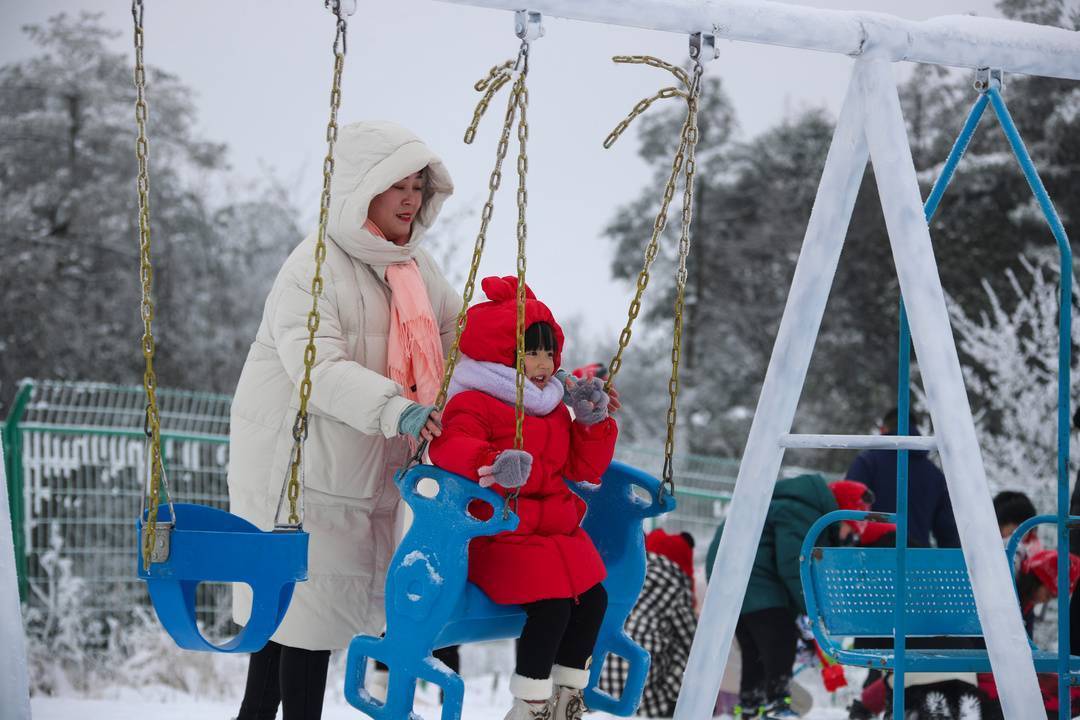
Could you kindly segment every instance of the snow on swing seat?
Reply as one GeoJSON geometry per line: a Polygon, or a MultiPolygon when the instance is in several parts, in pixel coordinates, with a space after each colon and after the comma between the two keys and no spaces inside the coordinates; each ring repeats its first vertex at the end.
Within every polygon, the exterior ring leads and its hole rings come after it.
{"type": "MultiPolygon", "coordinates": [[[[231,653],[252,653],[262,649],[281,623],[290,602],[296,582],[307,579],[308,533],[300,531],[266,532],[244,519],[220,509],[196,504],[174,503],[175,525],[169,533],[169,554],[164,561],[151,563],[149,570],[145,569],[142,552],[138,552],[138,576],[145,581],[154,608],[160,622],[180,648],[196,651],[231,653]],[[240,582],[249,586],[252,593],[252,606],[248,622],[236,636],[221,644],[215,644],[204,637],[196,622],[196,590],[201,582],[240,582]]],[[[158,508],[158,533],[164,532],[163,526],[171,520],[169,505],[158,508]]],[[[142,518],[137,523],[138,537],[142,537],[142,518]]]]}
{"type": "MultiPolygon", "coordinates": [[[[435,649],[455,644],[519,637],[526,616],[519,606],[494,604],[478,587],[468,582],[468,543],[472,538],[513,530],[519,521],[515,513],[502,514],[503,497],[469,480],[430,465],[417,465],[394,478],[403,497],[413,510],[415,520],[394,556],[386,580],[387,631],[383,637],[356,636],[349,645],[344,690],[349,703],[369,716],[382,719],[419,718],[412,710],[415,685],[420,678],[443,688],[442,720],[460,719],[465,685],[460,677],[431,655],[435,649]],[[390,671],[386,702],[376,701],[363,689],[369,658],[385,663],[390,671]],[[470,514],[469,504],[477,501],[489,505],[494,512],[485,520],[470,514]],[[431,498],[420,485],[425,479],[438,485],[431,498]]],[[[598,485],[568,484],[589,506],[582,524],[602,556],[608,573],[604,585],[610,601],[594,652],[586,703],[590,709],[629,717],[636,711],[649,669],[650,655],[625,634],[623,627],[645,580],[644,520],[673,510],[676,502],[669,494],[659,498],[660,482],[644,472],[613,461],[598,485]],[[621,697],[615,698],[597,688],[603,663],[609,653],[629,660],[629,674],[621,697]]]]}
{"type": "MultiPolygon", "coordinates": [[[[838,639],[846,637],[893,638],[895,624],[897,552],[896,548],[848,547],[813,547],[824,528],[839,521],[866,519],[867,513],[839,510],[822,517],[809,531],[802,547],[800,574],[811,626],[821,648],[839,663],[881,669],[895,669],[897,653],[891,648],[843,649],[838,639]]],[[[907,548],[904,609],[907,637],[966,638],[983,636],[963,552],[955,548],[907,548]]],[[[960,646],[966,643],[958,640],[956,648],[904,649],[904,668],[910,672],[991,672],[987,650],[960,646]]],[[[1058,653],[1032,647],[1036,672],[1057,674],[1058,653]]],[[[1080,656],[1070,656],[1070,672],[1080,672],[1080,656]]],[[[874,520],[893,522],[893,516],[878,513],[874,520]]]]}

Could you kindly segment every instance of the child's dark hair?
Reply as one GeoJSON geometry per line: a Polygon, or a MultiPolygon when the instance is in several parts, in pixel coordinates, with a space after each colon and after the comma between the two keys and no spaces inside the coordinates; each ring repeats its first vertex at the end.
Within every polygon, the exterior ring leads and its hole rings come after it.
{"type": "Polygon", "coordinates": [[[524,347],[527,352],[542,350],[557,353],[559,350],[553,327],[549,324],[545,322],[535,322],[526,328],[524,340],[524,347]]]}
{"type": "Polygon", "coordinates": [[[1021,602],[1022,608],[1026,609],[1032,605],[1035,592],[1040,586],[1042,582],[1035,573],[1020,571],[1016,577],[1016,582],[1017,594],[1021,602]]]}
{"type": "Polygon", "coordinates": [[[1032,502],[1024,492],[1006,490],[998,493],[993,499],[993,505],[999,526],[1014,524],[1019,525],[1036,515],[1036,510],[1032,502]]]}
{"type": "MultiPolygon", "coordinates": [[[[893,407],[886,412],[882,418],[882,424],[890,434],[896,434],[899,426],[899,408],[893,407]]],[[[910,411],[909,416],[909,434],[914,435],[918,434],[919,417],[914,411],[910,411]]]]}

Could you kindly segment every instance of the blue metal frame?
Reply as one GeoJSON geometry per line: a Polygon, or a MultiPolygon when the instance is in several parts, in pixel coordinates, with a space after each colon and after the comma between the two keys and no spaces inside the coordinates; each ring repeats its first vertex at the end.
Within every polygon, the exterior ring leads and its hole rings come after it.
{"type": "MultiPolygon", "coordinates": [[[[1060,288],[1058,393],[1058,512],[1055,520],[1058,527],[1059,649],[1069,646],[1068,547],[1068,483],[1071,353],[1072,256],[1067,235],[1000,92],[999,81],[990,76],[989,84],[980,93],[924,205],[926,223],[932,220],[988,105],[992,107],[1058,245],[1061,263],[1060,288]]],[[[908,474],[908,450],[899,450],[897,458],[897,593],[895,617],[897,687],[902,687],[906,663],[904,649],[905,627],[904,609],[906,585],[908,474]]],[[[911,337],[907,316],[902,297],[900,303],[898,375],[898,435],[906,435],[909,431],[911,337]]],[[[1068,683],[1058,682],[1060,718],[1067,718],[1070,706],[1068,683]]],[[[1069,674],[1069,656],[1059,652],[1058,674],[1061,679],[1069,674]]],[[[894,694],[894,717],[904,717],[903,692],[894,694]]]]}

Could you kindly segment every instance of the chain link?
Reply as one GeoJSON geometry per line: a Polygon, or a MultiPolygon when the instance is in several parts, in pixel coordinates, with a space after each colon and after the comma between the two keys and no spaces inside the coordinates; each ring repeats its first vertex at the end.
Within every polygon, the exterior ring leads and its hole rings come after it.
{"type": "Polygon", "coordinates": [[[517,245],[516,272],[517,276],[516,321],[516,350],[515,449],[523,450],[523,432],[524,410],[523,402],[525,378],[525,346],[524,342],[525,326],[526,285],[527,191],[526,183],[528,164],[527,150],[528,128],[527,118],[528,92],[526,85],[528,66],[528,46],[524,45],[524,65],[514,87],[513,95],[519,111],[517,131],[519,146],[519,153],[517,159],[518,182],[517,199],[518,217],[516,229],[517,245]]]}
{"type": "MultiPolygon", "coordinates": [[[[517,62],[509,60],[490,69],[487,76],[474,84],[474,90],[485,93],[478,102],[464,137],[465,143],[470,144],[474,141],[477,128],[495,93],[510,81],[516,65],[521,66],[522,71],[513,86],[508,99],[494,165],[488,180],[488,194],[481,213],[481,220],[462,296],[462,303],[457,317],[454,336],[448,353],[440,388],[434,403],[437,410],[442,411],[447,400],[449,384],[460,356],[460,343],[467,321],[467,312],[474,296],[476,279],[486,243],[488,228],[494,212],[494,198],[502,183],[502,167],[508,151],[511,133],[519,110],[527,106],[527,94],[524,103],[519,102],[525,86],[526,57],[528,52],[528,44],[522,43],[517,62]]],[[[524,174],[528,161],[518,160],[519,179],[519,253],[523,251],[524,235],[524,208],[520,202],[526,198],[524,191],[524,174]]],[[[409,462],[409,467],[421,462],[427,446],[427,440],[419,444],[409,462]]],[[[524,154],[524,144],[519,126],[519,146],[524,154]]],[[[524,274],[524,259],[520,263],[520,274],[524,274]]],[[[517,403],[516,411],[519,407],[523,418],[523,403],[517,403]]]]}
{"type": "Polygon", "coordinates": [[[149,143],[146,131],[148,108],[145,92],[146,74],[144,60],[143,0],[132,0],[135,60],[134,83],[136,91],[135,116],[137,128],[136,155],[138,164],[137,179],[141,294],[140,313],[143,323],[143,333],[140,345],[145,362],[143,384],[147,401],[145,411],[144,429],[148,438],[147,517],[142,540],[143,568],[150,568],[153,549],[157,541],[157,521],[161,498],[161,490],[165,477],[161,448],[160,427],[160,416],[156,397],[157,379],[153,364],[156,344],[151,327],[155,312],[152,294],[153,271],[151,249],[151,233],[149,199],[149,143]]]}
{"type": "MultiPolygon", "coordinates": [[[[628,309],[627,322],[620,334],[618,348],[609,365],[605,389],[609,392],[621,367],[623,355],[632,338],[633,324],[640,312],[642,298],[651,278],[650,271],[659,250],[659,240],[667,224],[668,211],[676,190],[677,181],[684,164],[687,134],[686,129],[690,120],[689,116],[683,126],[679,142],[665,187],[660,207],[655,217],[651,237],[646,247],[643,265],[637,277],[635,292],[628,309]]],[[[673,74],[681,81],[685,79],[687,90],[681,91],[674,88],[665,88],[655,95],[639,102],[631,112],[608,136],[603,145],[609,149],[630,123],[658,98],[679,96],[689,100],[690,83],[685,71],[661,60],[648,56],[615,56],[614,61],[618,63],[643,64],[667,70],[673,74]]]]}
{"type": "Polygon", "coordinates": [[[335,166],[334,152],[338,134],[337,116],[341,99],[341,82],[345,58],[347,25],[339,3],[335,0],[333,10],[337,19],[333,50],[334,60],[332,86],[330,96],[330,115],[326,130],[327,153],[324,159],[318,228],[314,253],[315,267],[311,285],[312,305],[307,318],[308,341],[304,354],[304,375],[299,386],[299,407],[292,431],[294,444],[287,476],[286,496],[289,504],[288,525],[299,528],[302,524],[300,496],[302,489],[303,446],[308,434],[308,406],[312,389],[311,376],[317,353],[315,338],[321,318],[318,308],[319,297],[323,291],[322,266],[326,256],[325,236],[329,213],[331,182],[335,166]]]}
{"type": "Polygon", "coordinates": [[[680,386],[679,377],[685,289],[687,277],[687,260],[690,248],[690,231],[692,219],[694,184],[696,167],[695,154],[698,137],[697,114],[703,68],[700,62],[695,62],[693,78],[689,93],[687,121],[684,125],[682,141],[685,145],[684,188],[681,228],[676,276],[676,291],[671,358],[671,375],[669,381],[669,406],[668,410],[661,492],[666,487],[668,492],[674,494],[674,480],[673,461],[677,415],[677,403],[680,386]]]}
{"type": "Polygon", "coordinates": [[[703,67],[699,61],[694,62],[692,77],[680,68],[650,56],[615,56],[615,63],[648,65],[671,72],[687,89],[667,87],[637,103],[631,111],[604,140],[604,148],[610,148],[636,118],[658,100],[679,97],[687,102],[687,112],[660,205],[654,220],[651,236],[645,250],[643,265],[637,277],[635,293],[629,305],[627,321],[619,337],[618,348],[609,364],[605,390],[610,391],[623,362],[623,355],[632,338],[633,324],[640,312],[642,299],[651,278],[651,267],[659,251],[659,241],[666,227],[669,210],[681,172],[684,178],[683,212],[676,277],[676,294],[671,376],[668,387],[670,401],[668,410],[664,462],[660,498],[666,492],[674,493],[673,461],[679,379],[687,257],[689,253],[695,167],[695,150],[698,139],[697,113],[703,67]]]}

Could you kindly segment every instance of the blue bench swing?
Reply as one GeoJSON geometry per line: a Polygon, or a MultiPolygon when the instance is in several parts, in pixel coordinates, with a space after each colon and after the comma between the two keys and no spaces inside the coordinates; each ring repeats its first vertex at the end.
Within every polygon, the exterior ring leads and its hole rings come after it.
{"type": "MultiPolygon", "coordinates": [[[[802,546],[800,574],[811,626],[822,651],[844,664],[891,670],[897,674],[896,686],[903,687],[904,672],[991,671],[987,651],[974,649],[930,650],[905,648],[907,636],[982,636],[982,632],[962,551],[958,549],[907,548],[908,451],[898,450],[896,514],[838,511],[823,516],[810,530],[802,546]],[[896,548],[840,548],[814,547],[823,529],[846,519],[897,523],[896,548]],[[844,649],[840,642],[843,637],[894,637],[894,649],[844,649]]],[[[1069,581],[1068,528],[1080,525],[1080,517],[1068,517],[1072,255],[1066,233],[1002,97],[1002,75],[999,70],[978,70],[976,85],[979,94],[924,206],[927,223],[932,219],[987,106],[992,107],[1058,245],[1061,263],[1058,386],[1058,514],[1036,517],[1024,523],[1012,535],[1006,552],[1011,560],[1022,537],[1038,524],[1056,523],[1058,539],[1058,652],[1032,648],[1036,672],[1058,674],[1060,718],[1070,718],[1070,686],[1080,682],[1080,657],[1069,655],[1069,581]]],[[[899,404],[899,436],[907,435],[910,399],[910,331],[902,299],[900,305],[899,404]]],[[[904,692],[894,692],[893,717],[904,718],[904,692]]]]}
{"type": "MultiPolygon", "coordinates": [[[[141,348],[146,361],[144,384],[147,395],[146,422],[146,485],[136,526],[139,543],[137,574],[146,584],[157,618],[178,646],[187,650],[229,653],[251,653],[262,649],[281,623],[292,597],[296,582],[307,580],[308,534],[303,531],[303,446],[307,433],[307,404],[311,389],[311,371],[315,358],[314,336],[319,324],[317,303],[325,231],[325,212],[320,218],[312,292],[315,302],[308,318],[309,340],[305,353],[305,373],[300,392],[300,405],[293,431],[294,445],[289,469],[284,482],[273,531],[263,531],[245,519],[211,506],[171,502],[161,447],[161,431],[155,391],[157,382],[153,367],[155,345],[151,326],[154,313],[151,294],[153,272],[150,246],[149,180],[147,160],[149,145],[146,135],[147,108],[143,59],[143,2],[135,0],[132,13],[135,27],[137,152],[139,172],[140,277],[142,281],[141,316],[145,324],[141,348]],[[199,584],[206,582],[244,583],[253,591],[249,620],[236,636],[218,645],[204,637],[196,619],[196,595],[199,584]],[[287,522],[278,521],[287,500],[287,522]]],[[[346,26],[339,1],[333,3],[336,20],[334,88],[340,84],[346,26]]],[[[332,168],[334,125],[340,94],[335,91],[328,137],[328,165],[332,168]]],[[[329,175],[323,189],[323,205],[328,201],[329,175]]]]}

